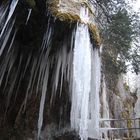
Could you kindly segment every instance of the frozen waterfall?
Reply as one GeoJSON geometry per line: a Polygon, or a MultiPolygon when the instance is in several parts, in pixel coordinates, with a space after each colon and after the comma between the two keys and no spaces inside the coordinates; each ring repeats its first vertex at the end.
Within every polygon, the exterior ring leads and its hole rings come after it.
{"type": "MultiPolygon", "coordinates": [[[[100,60],[97,48],[93,50],[92,46],[90,42],[90,37],[87,25],[81,24],[80,23],[77,27],[75,39],[74,49],[73,68],[73,87],[72,98],[71,119],[71,127],[77,131],[79,132],[79,137],[80,135],[81,140],[86,140],[89,138],[87,137],[95,138],[99,138],[99,98],[100,78],[100,60]]],[[[88,20],[87,16],[88,16],[85,9],[83,8],[82,7],[81,12],[82,18],[84,22],[88,20]]]]}
{"type": "Polygon", "coordinates": [[[35,17],[30,17],[33,9],[28,9],[27,18],[23,20],[22,26],[17,26],[19,15],[15,12],[19,2],[19,0],[10,0],[0,6],[0,56],[1,60],[0,69],[0,87],[2,91],[1,95],[5,97],[6,106],[4,103],[5,109],[5,116],[15,107],[19,107],[16,111],[17,117],[16,119],[26,112],[30,105],[29,103],[33,100],[39,104],[37,130],[35,138],[39,140],[43,138],[43,131],[47,119],[56,122],[60,126],[64,115],[64,122],[69,124],[69,116],[71,121],[71,127],[79,133],[81,140],[86,140],[90,137],[95,139],[99,138],[99,110],[100,104],[99,100],[100,78],[100,61],[99,50],[92,46],[90,39],[89,29],[87,25],[89,22],[88,9],[82,6],[80,16],[82,23],[77,23],[76,33],[75,30],[75,24],[66,26],[65,29],[59,30],[60,26],[64,24],[57,20],[55,20],[49,14],[47,26],[45,24],[46,31],[42,32],[42,28],[37,29],[42,35],[44,32],[44,36],[43,40],[37,37],[37,41],[39,41],[36,45],[30,41],[36,42],[33,33],[29,33],[29,39],[26,40],[26,35],[29,28],[28,23],[29,19],[33,21],[35,17]],[[70,106],[72,103],[71,114],[69,115],[70,106]],[[42,40],[42,47],[38,46],[39,42],[40,45],[42,40]],[[57,103],[66,100],[66,103],[57,103]],[[58,112],[53,112],[55,107],[58,112]],[[66,36],[65,30],[69,32],[66,36]],[[44,119],[48,114],[48,118],[44,120],[44,119]],[[12,108],[11,105],[14,100],[12,108]],[[54,117],[52,120],[49,118],[54,117]],[[40,104],[38,103],[40,99],[40,104]],[[22,91],[23,95],[21,96],[22,91]],[[70,97],[71,92],[72,96],[70,97]]]}

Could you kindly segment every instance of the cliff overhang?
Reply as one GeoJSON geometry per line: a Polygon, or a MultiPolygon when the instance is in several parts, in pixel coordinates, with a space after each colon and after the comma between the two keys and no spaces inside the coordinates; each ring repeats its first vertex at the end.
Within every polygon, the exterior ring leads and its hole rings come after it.
{"type": "Polygon", "coordinates": [[[91,36],[97,46],[99,46],[101,42],[100,36],[99,35],[99,31],[96,24],[95,19],[94,13],[92,9],[93,8],[88,1],[89,0],[48,0],[47,3],[48,10],[51,14],[53,16],[56,18],[57,18],[62,21],[74,22],[78,22],[83,24],[87,24],[88,25],[91,36]],[[83,21],[80,16],[80,11],[81,7],[85,7],[86,11],[87,9],[88,11],[89,20],[87,21],[83,21]]]}

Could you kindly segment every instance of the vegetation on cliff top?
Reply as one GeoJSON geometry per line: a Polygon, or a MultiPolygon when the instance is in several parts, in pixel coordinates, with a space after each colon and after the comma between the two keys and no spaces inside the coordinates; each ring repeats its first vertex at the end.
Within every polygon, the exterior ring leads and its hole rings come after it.
{"type": "Polygon", "coordinates": [[[99,8],[102,12],[97,19],[98,22],[102,31],[102,38],[104,46],[104,50],[106,51],[106,55],[108,55],[108,60],[113,62],[110,63],[111,71],[118,73],[126,72],[127,70],[128,64],[133,66],[132,72],[133,70],[137,75],[140,70],[140,48],[138,40],[140,32],[140,28],[139,27],[140,23],[140,19],[138,13],[134,12],[131,7],[127,4],[126,5],[125,0],[113,0],[105,1],[107,0],[102,1],[96,0],[94,2],[91,0],[89,0],[93,3],[99,8]],[[101,16],[103,17],[106,22],[100,21],[102,20],[101,16]],[[114,70],[111,68],[114,67],[114,70]]]}

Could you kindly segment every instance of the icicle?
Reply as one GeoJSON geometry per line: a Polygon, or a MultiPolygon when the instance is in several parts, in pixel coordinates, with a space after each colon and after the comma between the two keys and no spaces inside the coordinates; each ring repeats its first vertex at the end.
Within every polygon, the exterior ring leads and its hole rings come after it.
{"type": "Polygon", "coordinates": [[[67,52],[67,46],[65,44],[65,42],[64,42],[61,54],[60,54],[62,61],[61,59],[62,63],[61,68],[61,73],[60,86],[60,97],[61,95],[62,89],[63,79],[65,73],[66,73],[67,59],[67,55],[68,57],[67,52]]]}
{"type": "Polygon", "coordinates": [[[46,63],[48,60],[48,59],[50,52],[50,47],[48,47],[47,50],[44,55],[41,55],[41,59],[40,57],[37,68],[36,69],[36,73],[38,71],[39,72],[38,76],[38,80],[36,88],[36,93],[38,93],[40,84],[42,86],[43,85],[43,81],[44,77],[43,76],[45,75],[45,71],[46,63]]]}
{"type": "Polygon", "coordinates": [[[11,83],[10,89],[9,89],[7,97],[7,101],[6,112],[5,112],[6,114],[10,103],[10,99],[11,99],[14,88],[16,84],[17,79],[20,72],[21,64],[23,56],[21,55],[18,67],[17,72],[15,73],[13,81],[11,83]]]}
{"type": "Polygon", "coordinates": [[[73,80],[73,91],[71,117],[71,123],[72,127],[78,130],[79,128],[79,132],[81,140],[87,140],[88,136],[88,106],[90,89],[91,67],[91,47],[89,34],[87,26],[80,24],[77,28],[75,40],[74,56],[73,65],[73,75],[74,73],[73,80]]]}
{"type": "MultiPolygon", "coordinates": [[[[16,29],[11,41],[11,42],[6,55],[5,56],[1,65],[0,75],[1,73],[0,80],[0,86],[3,79],[3,77],[6,71],[7,68],[8,72],[8,73],[6,77],[7,77],[6,80],[4,90],[6,86],[8,81],[9,75],[15,61],[16,55],[12,55],[14,54],[14,50],[11,50],[11,48],[13,44],[17,30],[18,29],[16,29]]],[[[4,49],[6,44],[8,40],[14,23],[14,20],[11,27],[10,25],[10,28],[7,33],[6,37],[2,45],[2,47],[0,50],[0,53],[3,53],[1,51],[4,51],[2,49],[4,49]]]]}
{"type": "Polygon", "coordinates": [[[40,65],[39,72],[37,85],[36,92],[37,94],[39,90],[39,86],[43,84],[42,83],[43,79],[42,81],[44,70],[43,71],[44,64],[42,62],[40,65]]]}
{"type": "Polygon", "coordinates": [[[51,38],[53,31],[52,33],[52,28],[50,24],[50,16],[48,20],[47,30],[43,38],[42,46],[41,47],[43,52],[46,46],[47,47],[48,47],[50,42],[52,38],[51,38]]]}
{"type": "MultiPolygon", "coordinates": [[[[88,111],[90,90],[91,74],[91,46],[89,33],[87,25],[79,24],[76,31],[75,42],[74,52],[73,69],[73,87],[72,100],[71,119],[71,124],[72,128],[73,128],[80,132],[79,133],[81,140],[87,140],[88,136],[88,111]]],[[[81,8],[81,14],[82,20],[88,19],[87,16],[88,16],[84,8],[81,8]]]]}
{"type": "Polygon", "coordinates": [[[28,58],[27,59],[27,60],[23,74],[24,77],[27,69],[27,68],[29,65],[31,61],[31,58],[32,54],[29,54],[28,58]]]}
{"type": "Polygon", "coordinates": [[[89,124],[90,124],[89,127],[89,136],[96,139],[97,138],[99,138],[99,119],[100,115],[99,117],[100,112],[99,114],[100,104],[99,99],[100,83],[101,72],[100,69],[100,59],[98,49],[95,48],[92,52],[92,65],[91,74],[92,72],[91,79],[91,91],[90,104],[90,108],[91,120],[89,124]]]}
{"type": "Polygon", "coordinates": [[[9,22],[15,10],[17,4],[19,0],[12,0],[10,7],[8,16],[5,23],[3,28],[0,34],[0,38],[1,38],[7,26],[7,25],[9,22]]]}
{"type": "Polygon", "coordinates": [[[2,4],[0,7],[0,31],[2,28],[7,14],[8,8],[8,1],[6,4],[2,4]]]}
{"type": "Polygon", "coordinates": [[[69,81],[69,93],[71,94],[70,94],[69,95],[70,99],[72,98],[72,90],[73,81],[72,83],[73,79],[73,50],[75,35],[75,28],[72,33],[71,42],[71,47],[69,53],[68,52],[67,64],[66,79],[66,81],[69,81]]]}
{"type": "Polygon", "coordinates": [[[43,86],[41,99],[39,112],[38,127],[38,140],[39,140],[42,126],[43,122],[43,114],[45,101],[46,97],[47,87],[48,82],[49,70],[49,63],[47,63],[47,68],[46,66],[45,74],[43,82],[43,86]]]}
{"type": "Polygon", "coordinates": [[[1,66],[0,73],[0,86],[1,86],[4,75],[6,71],[7,65],[8,67],[8,63],[10,60],[10,55],[7,55],[6,59],[4,60],[1,66]]]}
{"type": "Polygon", "coordinates": [[[52,82],[51,80],[52,84],[52,91],[53,89],[52,94],[53,92],[51,99],[50,104],[52,104],[52,102],[55,97],[59,84],[60,82],[60,88],[59,92],[61,97],[62,87],[64,75],[66,75],[66,70],[67,70],[66,68],[68,64],[67,63],[68,55],[67,48],[65,40],[62,47],[60,50],[59,50],[55,56],[54,62],[51,62],[55,64],[55,67],[53,73],[52,82]]]}
{"type": "Polygon", "coordinates": [[[9,38],[14,25],[15,21],[15,19],[14,19],[11,24],[9,28],[8,27],[7,32],[4,38],[4,40],[0,49],[0,57],[2,55],[2,51],[3,52],[7,42],[9,38]]]}
{"type": "MultiPolygon", "coordinates": [[[[15,52],[13,51],[12,50],[11,55],[9,54],[7,54],[11,56],[10,57],[7,68],[8,72],[6,76],[6,80],[4,89],[4,91],[7,85],[8,80],[10,73],[15,61],[16,61],[16,55],[12,54],[15,52]]],[[[6,58],[7,58],[7,57],[6,56],[6,58]]],[[[4,71],[4,73],[5,73],[5,72],[4,71]]]]}
{"type": "Polygon", "coordinates": [[[15,93],[15,97],[14,101],[16,101],[19,89],[21,83],[22,77],[23,79],[23,74],[21,74],[19,80],[17,84],[17,87],[15,93]]]}
{"type": "Polygon", "coordinates": [[[62,55],[59,51],[61,50],[59,50],[55,56],[55,60],[54,58],[55,61],[53,63],[55,64],[53,72],[52,81],[51,80],[52,84],[52,93],[53,93],[51,97],[50,104],[52,105],[53,100],[56,94],[57,89],[58,89],[59,80],[61,72],[62,60],[62,56],[60,55],[62,55]]]}
{"type": "Polygon", "coordinates": [[[39,59],[38,66],[37,65],[37,70],[39,70],[39,74],[38,79],[36,91],[38,91],[39,87],[39,85],[42,85],[42,94],[40,104],[39,112],[38,127],[38,134],[37,139],[39,140],[42,127],[43,121],[43,114],[45,102],[47,89],[48,83],[49,73],[50,65],[49,56],[51,47],[50,49],[49,45],[51,38],[52,33],[51,29],[48,29],[52,27],[48,26],[47,31],[44,36],[42,44],[42,51],[40,55],[41,55],[39,59]],[[49,33],[48,37],[47,34],[47,33],[49,33]],[[44,49],[47,48],[47,50],[44,49]]]}
{"type": "Polygon", "coordinates": [[[52,82],[54,82],[53,86],[54,84],[53,89],[53,94],[55,94],[56,93],[59,80],[60,73],[61,65],[61,57],[57,58],[56,62],[57,60],[56,65],[56,69],[54,69],[54,75],[52,79],[52,82]]]}
{"type": "Polygon", "coordinates": [[[28,9],[28,15],[26,21],[25,25],[26,24],[27,25],[30,17],[31,15],[32,9],[28,9]]]}
{"type": "Polygon", "coordinates": [[[36,58],[35,58],[32,66],[30,80],[29,78],[29,82],[26,93],[24,105],[24,112],[26,110],[26,106],[28,98],[30,87],[31,89],[32,82],[36,68],[36,60],[37,62],[36,58]]]}
{"type": "Polygon", "coordinates": [[[8,49],[8,53],[9,52],[12,46],[15,39],[16,34],[18,30],[19,29],[16,29],[12,38],[10,45],[8,49]]]}

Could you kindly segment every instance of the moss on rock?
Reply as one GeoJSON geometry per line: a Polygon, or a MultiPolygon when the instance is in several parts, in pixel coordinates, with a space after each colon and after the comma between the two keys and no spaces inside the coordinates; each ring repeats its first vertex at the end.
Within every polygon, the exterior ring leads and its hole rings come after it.
{"type": "Polygon", "coordinates": [[[101,40],[99,36],[99,32],[97,26],[91,23],[88,23],[88,26],[91,33],[92,37],[95,41],[95,42],[98,46],[99,44],[100,46],[101,40]]]}
{"type": "Polygon", "coordinates": [[[60,19],[62,21],[70,21],[75,22],[76,21],[80,21],[80,19],[79,15],[72,13],[69,12],[69,13],[58,12],[56,15],[56,17],[60,19]]]}
{"type": "Polygon", "coordinates": [[[60,0],[48,0],[47,3],[48,9],[52,16],[56,17],[57,18],[62,21],[75,22],[79,22],[83,24],[87,24],[92,38],[97,45],[98,46],[100,45],[101,41],[100,37],[99,36],[99,32],[97,27],[93,21],[94,17],[93,12],[89,3],[87,2],[89,1],[82,1],[84,0],[78,1],[65,1],[67,0],[63,1],[63,0],[60,2],[60,0]],[[84,23],[84,20],[83,22],[81,18],[80,20],[80,10],[81,6],[85,6],[88,9],[89,13],[89,17],[90,19],[88,23],[84,23]]]}

